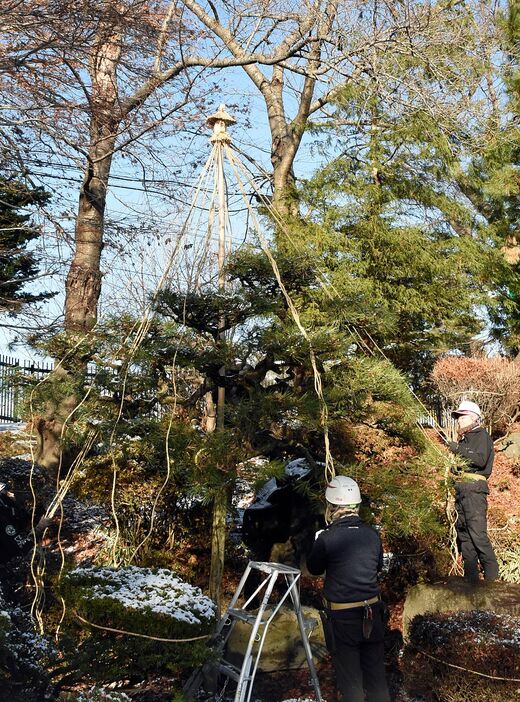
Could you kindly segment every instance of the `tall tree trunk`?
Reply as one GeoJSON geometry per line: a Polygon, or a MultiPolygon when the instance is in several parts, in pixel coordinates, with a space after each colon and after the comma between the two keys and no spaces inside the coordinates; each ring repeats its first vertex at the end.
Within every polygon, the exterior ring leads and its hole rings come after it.
{"type": "MultiPolygon", "coordinates": [[[[84,179],[80,192],[75,234],[75,252],[66,281],[65,316],[64,329],[71,334],[70,342],[72,346],[63,357],[53,379],[61,387],[82,388],[81,377],[86,372],[86,362],[74,352],[74,345],[96,325],[99,298],[101,290],[101,254],[103,246],[103,232],[107,187],[116,135],[122,117],[120,113],[117,86],[117,69],[121,56],[121,46],[122,34],[117,15],[110,15],[106,24],[99,27],[96,42],[90,58],[89,68],[92,85],[90,100],[91,113],[90,142],[84,179]]],[[[49,401],[44,416],[36,422],[39,439],[38,461],[52,473],[56,473],[60,465],[69,464],[63,454],[63,432],[65,420],[72,420],[72,412],[79,398],[70,388],[68,392],[56,393],[57,400],[49,401]]]]}
{"type": "Polygon", "coordinates": [[[101,273],[100,266],[103,241],[104,214],[106,203],[107,182],[109,177],[112,151],[114,144],[113,134],[117,125],[113,126],[111,135],[104,140],[92,146],[88,164],[80,193],[75,233],[75,251],[66,282],[65,319],[65,330],[72,332],[87,333],[93,328],[97,320],[97,311],[101,288],[101,273]]]}
{"type": "Polygon", "coordinates": [[[103,230],[107,188],[117,131],[122,116],[119,106],[117,83],[117,71],[122,49],[122,32],[118,22],[111,17],[106,27],[102,25],[98,31],[98,40],[90,59],[90,70],[92,85],[91,108],[90,145],[84,179],[80,193],[75,233],[75,253],[66,282],[65,319],[65,330],[76,332],[89,332],[97,322],[97,309],[101,288],[101,278],[100,263],[103,244],[103,230]]]}
{"type": "Polygon", "coordinates": [[[264,86],[263,93],[266,104],[271,135],[271,160],[273,171],[273,195],[272,204],[277,213],[284,219],[299,218],[299,209],[295,186],[295,179],[293,165],[301,140],[302,134],[297,131],[294,124],[288,121],[285,112],[283,95],[284,83],[284,74],[282,68],[275,67],[272,79],[268,86],[264,86]]]}

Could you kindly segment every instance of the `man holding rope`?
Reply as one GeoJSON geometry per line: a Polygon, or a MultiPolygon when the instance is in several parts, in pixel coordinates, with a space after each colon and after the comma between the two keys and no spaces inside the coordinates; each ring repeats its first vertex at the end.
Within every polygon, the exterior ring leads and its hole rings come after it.
{"type": "Polygon", "coordinates": [[[458,420],[458,442],[448,442],[448,446],[452,452],[466,459],[468,464],[456,481],[456,499],[455,504],[458,516],[456,526],[464,567],[464,577],[473,583],[479,582],[479,562],[483,569],[485,579],[489,581],[496,580],[499,574],[497,559],[487,533],[487,497],[489,490],[487,482],[492,470],[494,458],[493,442],[489,434],[481,425],[481,410],[476,403],[464,400],[451,415],[458,420]]]}

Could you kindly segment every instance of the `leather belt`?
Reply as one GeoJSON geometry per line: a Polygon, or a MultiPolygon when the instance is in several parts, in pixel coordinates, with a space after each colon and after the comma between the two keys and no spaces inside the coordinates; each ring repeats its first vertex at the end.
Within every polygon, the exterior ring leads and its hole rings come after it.
{"type": "Polygon", "coordinates": [[[362,607],[368,605],[374,604],[380,601],[380,596],[378,595],[369,599],[357,602],[340,603],[338,602],[329,602],[328,605],[331,610],[344,610],[353,608],[362,607]]]}
{"type": "Polygon", "coordinates": [[[478,480],[487,480],[486,476],[479,474],[467,472],[468,473],[463,473],[459,480],[462,482],[472,482],[478,480]]]}

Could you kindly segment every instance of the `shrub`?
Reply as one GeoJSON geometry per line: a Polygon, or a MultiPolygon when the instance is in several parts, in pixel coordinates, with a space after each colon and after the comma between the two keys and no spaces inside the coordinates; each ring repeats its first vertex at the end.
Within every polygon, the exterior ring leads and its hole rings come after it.
{"type": "Polygon", "coordinates": [[[118,570],[109,568],[76,568],[64,577],[61,588],[70,614],[63,646],[66,652],[82,673],[92,680],[102,682],[122,678],[141,679],[148,674],[174,674],[184,668],[193,668],[208,656],[208,651],[204,640],[176,643],[160,641],[127,634],[118,634],[81,623],[77,615],[96,625],[147,636],[170,639],[183,639],[205,635],[211,631],[215,616],[215,605],[200,590],[182,581],[166,568],[154,570],[129,566],[118,570]]]}
{"type": "Polygon", "coordinates": [[[499,566],[499,571],[500,579],[506,582],[520,584],[520,533],[508,529],[506,532],[491,532],[491,538],[492,542],[499,566]]]}
{"type": "Polygon", "coordinates": [[[412,695],[420,696],[428,702],[512,702],[519,683],[498,679],[503,678],[519,679],[520,675],[518,664],[520,650],[519,619],[508,615],[502,615],[481,611],[421,615],[415,617],[410,628],[409,643],[405,650],[403,663],[406,690],[412,695]]]}
{"type": "Polygon", "coordinates": [[[43,699],[50,685],[50,679],[47,670],[51,660],[55,659],[55,647],[44,637],[35,632],[33,622],[28,612],[7,602],[0,590],[0,690],[8,696],[1,699],[20,699],[15,695],[19,693],[24,702],[30,702],[34,699],[43,699]]]}
{"type": "Polygon", "coordinates": [[[445,356],[436,362],[432,372],[432,381],[450,409],[454,409],[462,399],[472,400],[478,403],[489,426],[494,430],[504,432],[515,419],[519,408],[520,386],[520,363],[501,357],[477,357],[445,356]]]}

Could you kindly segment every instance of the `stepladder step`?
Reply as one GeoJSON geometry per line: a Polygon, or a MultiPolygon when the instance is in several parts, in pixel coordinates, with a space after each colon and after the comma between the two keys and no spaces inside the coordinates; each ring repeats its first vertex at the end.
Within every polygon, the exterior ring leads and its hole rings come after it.
{"type": "MultiPolygon", "coordinates": [[[[222,660],[217,664],[217,668],[220,673],[232,679],[236,682],[238,682],[240,678],[241,673],[241,669],[227,661],[222,660]]],[[[247,675],[243,677],[244,681],[249,681],[251,676],[247,675]]]]}
{"type": "Polygon", "coordinates": [[[268,562],[250,561],[249,567],[254,570],[258,570],[265,573],[270,574],[276,573],[283,574],[299,576],[302,573],[299,569],[283,564],[275,562],[268,562]]]}
{"type": "MultiPolygon", "coordinates": [[[[252,611],[240,609],[229,609],[227,613],[230,619],[234,619],[239,620],[252,625],[256,622],[258,615],[255,610],[252,611]]],[[[260,620],[259,625],[264,626],[268,620],[260,620]]]]}

